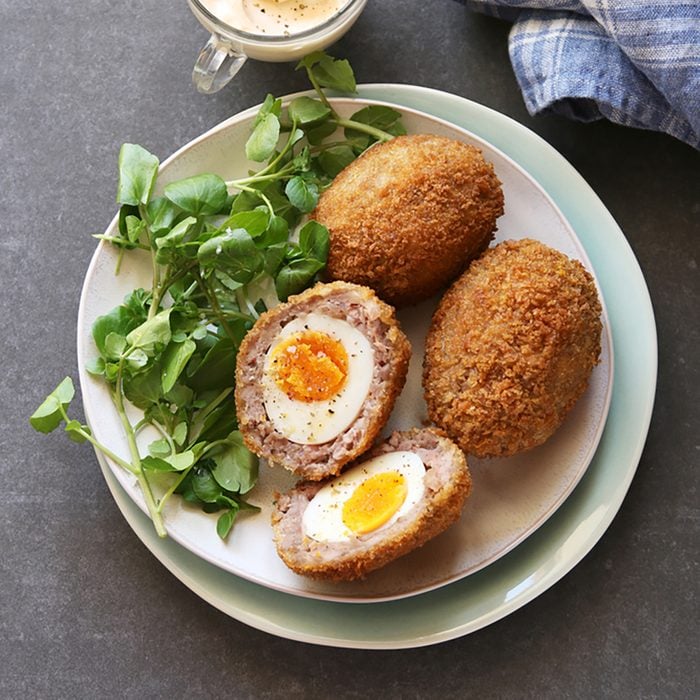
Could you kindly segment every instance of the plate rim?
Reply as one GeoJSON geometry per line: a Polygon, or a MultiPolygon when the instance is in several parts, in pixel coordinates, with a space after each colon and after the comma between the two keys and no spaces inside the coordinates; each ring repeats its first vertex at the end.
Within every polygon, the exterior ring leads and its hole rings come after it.
{"type": "MultiPolygon", "coordinates": [[[[208,550],[197,549],[196,540],[187,536],[174,520],[171,524],[174,530],[168,534],[183,547],[211,564],[259,585],[291,595],[321,600],[364,605],[401,599],[423,594],[470,576],[501,558],[529,537],[550,518],[569,496],[587,470],[602,436],[610,406],[614,376],[614,352],[611,326],[601,285],[583,244],[561,209],[539,182],[506,153],[467,128],[421,110],[386,101],[363,97],[342,95],[330,98],[337,103],[344,103],[346,109],[353,110],[352,106],[381,105],[398,109],[417,118],[430,120],[437,126],[455,130],[464,138],[499,157],[536,189],[566,230],[577,256],[592,274],[601,301],[603,326],[602,355],[606,357],[608,380],[605,386],[594,433],[579,466],[564,486],[528,526],[519,531],[499,548],[466,570],[461,570],[438,579],[432,579],[417,588],[388,591],[371,595],[352,595],[332,590],[316,590],[289,586],[268,576],[260,576],[240,566],[235,566],[208,550]]],[[[232,115],[177,149],[160,164],[161,170],[191,152],[196,146],[252,118],[259,107],[255,106],[232,115]]],[[[96,284],[94,278],[106,249],[105,241],[99,241],[86,274],[81,294],[78,324],[79,329],[86,325],[83,321],[89,293],[94,296],[96,284]]],[[[106,459],[107,464],[124,491],[135,501],[142,512],[147,513],[145,501],[131,487],[128,476],[122,473],[117,465],[106,459]]],[[[98,406],[92,402],[92,393],[83,391],[86,417],[92,429],[91,417],[99,414],[98,406]]],[[[89,338],[79,333],[78,350],[79,359],[88,352],[89,338]]],[[[282,99],[285,104],[297,96],[309,94],[305,91],[285,95],[282,99]]],[[[118,217],[116,213],[106,229],[107,233],[116,228],[118,217]]]]}
{"type": "MultiPolygon", "coordinates": [[[[587,554],[610,524],[622,502],[636,470],[647,433],[652,411],[657,368],[655,324],[647,287],[637,261],[622,232],[599,198],[563,156],[539,136],[513,119],[462,97],[430,88],[401,84],[379,84],[358,85],[358,95],[367,99],[391,102],[444,119],[472,132],[478,137],[487,141],[513,161],[537,182],[576,229],[558,198],[536,169],[523,164],[517,155],[527,160],[521,140],[534,144],[548,156],[541,161],[554,158],[565,171],[568,179],[572,178],[588,200],[593,199],[598,211],[612,228],[626,255],[628,273],[636,276],[643,299],[638,299],[641,313],[647,316],[646,332],[651,343],[647,363],[646,399],[641,407],[634,445],[630,447],[629,465],[623,479],[618,483],[613,503],[605,509],[605,515],[588,535],[586,543],[581,545],[552,571],[496,608],[462,624],[413,638],[374,640],[355,638],[331,637],[282,626],[269,617],[252,615],[238,605],[219,599],[198,582],[191,579],[175,560],[176,555],[156,545],[164,541],[152,542],[148,535],[152,529],[147,518],[142,516],[149,528],[143,533],[136,519],[127,515],[123,498],[130,500],[118,484],[116,493],[108,482],[119,507],[136,533],[167,568],[201,597],[231,616],[255,627],[287,638],[335,646],[362,648],[401,648],[426,645],[462,636],[504,617],[528,602],[555,583],[587,554]],[[488,136],[497,121],[506,132],[527,137],[514,140],[512,147],[516,154],[488,136]],[[440,110],[450,111],[454,107],[461,107],[480,123],[478,127],[457,122],[458,116],[440,114],[440,110]],[[435,99],[441,105],[436,113],[435,99]]],[[[298,600],[298,596],[267,589],[239,578],[227,572],[223,573],[245,584],[291,600],[298,600]]],[[[347,604],[313,599],[303,599],[318,605],[343,606],[347,604]]],[[[230,117],[185,146],[189,146],[227,123],[230,117]]],[[[616,351],[615,326],[612,322],[613,357],[616,351]]],[[[585,242],[577,231],[577,236],[587,255],[591,258],[585,242]]],[[[458,589],[460,581],[439,590],[458,589]]],[[[434,596],[434,591],[416,597],[423,598],[434,596]]],[[[411,602],[417,598],[407,598],[397,602],[411,602]]],[[[507,558],[520,551],[521,544],[507,558]]],[[[386,604],[376,602],[372,607],[386,604]]]]}

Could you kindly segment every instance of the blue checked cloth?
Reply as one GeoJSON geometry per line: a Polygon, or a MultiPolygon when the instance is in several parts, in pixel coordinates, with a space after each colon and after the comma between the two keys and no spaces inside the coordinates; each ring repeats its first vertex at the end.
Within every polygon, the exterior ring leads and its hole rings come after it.
{"type": "Polygon", "coordinates": [[[700,149],[700,0],[525,0],[466,0],[469,8],[514,22],[509,39],[510,58],[530,114],[555,113],[583,121],[605,118],[620,124],[664,132],[700,149]]]}

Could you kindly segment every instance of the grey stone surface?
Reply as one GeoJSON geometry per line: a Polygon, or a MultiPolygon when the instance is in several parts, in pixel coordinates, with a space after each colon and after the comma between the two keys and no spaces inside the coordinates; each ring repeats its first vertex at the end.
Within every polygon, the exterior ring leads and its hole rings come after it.
{"type": "Polygon", "coordinates": [[[283,94],[306,86],[290,65],[249,63],[231,86],[211,98],[196,94],[189,79],[193,58],[206,37],[183,2],[74,0],[28,4],[0,0],[0,213],[0,306],[3,320],[0,437],[0,698],[199,697],[303,698],[346,697],[638,697],[689,698],[698,696],[698,516],[697,467],[700,454],[698,408],[700,162],[698,153],[668,137],[599,123],[585,126],[556,118],[531,118],[526,113],[508,62],[506,24],[466,13],[461,5],[449,1],[372,0],[353,31],[336,46],[335,53],[350,58],[360,82],[412,82],[466,96],[514,117],[547,139],[582,173],[621,225],[647,277],[660,334],[658,392],[648,440],[632,487],[616,519],[592,552],[558,584],[511,616],[467,637],[416,650],[377,652],[317,647],[278,638],[245,626],[209,606],[177,580],[141,545],[117,510],[88,447],[75,445],[60,435],[41,437],[31,431],[26,419],[44,396],[66,373],[76,376],[75,329],[79,291],[94,246],[89,234],[103,230],[113,215],[116,153],[124,140],[141,143],[162,157],[226,117],[260,101],[266,91],[283,94]]]}

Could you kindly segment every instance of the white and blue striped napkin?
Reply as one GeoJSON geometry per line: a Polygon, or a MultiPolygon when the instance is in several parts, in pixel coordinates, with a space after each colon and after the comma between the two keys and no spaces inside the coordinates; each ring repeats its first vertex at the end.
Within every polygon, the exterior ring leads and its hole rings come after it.
{"type": "Polygon", "coordinates": [[[700,0],[695,0],[467,0],[467,6],[481,12],[513,21],[509,42],[510,57],[530,114],[555,113],[583,121],[605,118],[620,124],[664,132],[700,149],[700,0]]]}

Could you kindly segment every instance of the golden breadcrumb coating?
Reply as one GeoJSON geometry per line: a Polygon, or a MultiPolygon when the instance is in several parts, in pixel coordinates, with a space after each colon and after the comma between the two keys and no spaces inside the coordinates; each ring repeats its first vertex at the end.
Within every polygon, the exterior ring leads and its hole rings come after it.
{"type": "Polygon", "coordinates": [[[600,359],[601,306],[592,277],[581,263],[537,241],[526,239],[501,243],[476,260],[445,294],[434,316],[426,342],[423,381],[429,418],[444,430],[465,451],[479,457],[508,456],[538,446],[550,437],[586,388],[591,371],[600,359]]]}
{"type": "Polygon", "coordinates": [[[396,400],[404,385],[411,353],[410,343],[400,328],[393,308],[379,299],[371,288],[344,282],[320,283],[262,314],[244,338],[237,354],[235,400],[239,428],[248,449],[267,460],[271,466],[279,465],[306,479],[318,480],[339,473],[345,464],[364,452],[370,447],[388,420],[396,400]],[[305,445],[293,443],[276,431],[265,410],[261,385],[265,354],[282,327],[299,315],[313,311],[323,313],[347,321],[365,334],[375,352],[375,364],[369,393],[357,418],[348,428],[332,440],[321,445],[305,445]]]}
{"type": "Polygon", "coordinates": [[[380,454],[400,449],[415,449],[426,465],[426,492],[415,508],[383,531],[348,543],[331,543],[317,542],[303,536],[301,520],[307,504],[323,484],[303,482],[286,494],[278,495],[272,517],[273,533],[278,554],[289,568],[301,575],[333,581],[349,581],[365,577],[369,573],[425,544],[458,520],[472,488],[472,480],[464,453],[440,431],[432,428],[415,429],[393,433],[391,437],[362,457],[357,463],[365,462],[380,454]]]}
{"type": "Polygon", "coordinates": [[[486,162],[477,148],[449,138],[430,135],[400,136],[388,142],[375,145],[341,172],[323,194],[312,216],[328,228],[331,235],[327,274],[330,279],[340,279],[370,286],[386,301],[397,306],[413,304],[430,297],[446,287],[470,261],[487,247],[496,229],[496,220],[503,212],[503,194],[492,165],[486,162]]]}

